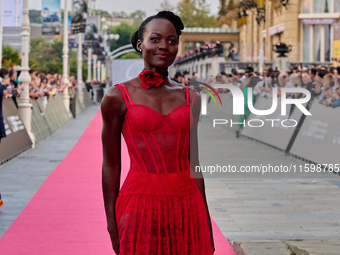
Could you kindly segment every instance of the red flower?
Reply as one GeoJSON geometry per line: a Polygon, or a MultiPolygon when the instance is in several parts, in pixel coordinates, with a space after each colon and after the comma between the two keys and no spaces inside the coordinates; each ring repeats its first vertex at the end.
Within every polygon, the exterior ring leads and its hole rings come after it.
{"type": "Polygon", "coordinates": [[[146,89],[148,89],[153,86],[155,87],[159,87],[163,81],[163,76],[157,73],[150,70],[144,70],[146,71],[142,71],[138,76],[142,82],[142,86],[146,89]]]}

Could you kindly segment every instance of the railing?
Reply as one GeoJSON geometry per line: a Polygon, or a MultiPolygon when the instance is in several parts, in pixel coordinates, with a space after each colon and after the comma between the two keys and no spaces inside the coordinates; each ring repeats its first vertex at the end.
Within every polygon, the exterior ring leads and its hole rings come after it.
{"type": "MultiPolygon", "coordinates": [[[[244,69],[249,66],[253,67],[255,71],[260,71],[259,68],[259,63],[257,62],[245,62],[231,61],[229,62],[220,63],[220,70],[224,70],[227,73],[231,73],[232,68],[233,69],[244,69]]],[[[328,67],[332,66],[332,62],[290,62],[290,68],[298,67],[300,64],[304,67],[314,67],[323,66],[328,67]]],[[[264,62],[264,69],[266,69],[273,66],[273,62],[264,62]]],[[[285,71],[287,70],[283,70],[281,71],[285,71]]]]}
{"type": "MultiPolygon", "coordinates": [[[[50,98],[46,106],[42,105],[41,97],[36,101],[32,100],[32,121],[31,119],[32,132],[34,135],[36,140],[36,144],[42,141],[53,134],[53,133],[67,122],[70,118],[64,106],[63,102],[62,95],[57,95],[50,98]]],[[[75,106],[76,113],[75,111],[76,115],[92,104],[91,98],[89,93],[85,89],[83,92],[84,99],[83,100],[83,104],[79,101],[79,97],[76,92],[75,99],[76,108],[75,106]]]]}
{"type": "Polygon", "coordinates": [[[309,67],[314,66],[312,67],[324,66],[329,67],[333,65],[333,62],[290,62],[291,67],[296,67],[300,65],[301,63],[303,67],[304,66],[309,67]]]}
{"type": "MultiPolygon", "coordinates": [[[[227,73],[231,73],[231,70],[234,69],[243,69],[243,70],[250,66],[254,68],[254,71],[260,71],[259,68],[259,63],[257,62],[243,62],[235,61],[232,61],[228,62],[220,63],[220,70],[222,70],[227,73]]],[[[266,69],[270,67],[272,67],[273,62],[264,62],[264,69],[266,69]]]]}

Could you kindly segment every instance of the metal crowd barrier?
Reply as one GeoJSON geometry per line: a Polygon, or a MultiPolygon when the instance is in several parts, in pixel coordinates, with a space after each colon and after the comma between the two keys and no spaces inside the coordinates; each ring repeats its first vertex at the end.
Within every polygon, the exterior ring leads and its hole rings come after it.
{"type": "Polygon", "coordinates": [[[37,101],[32,100],[32,104],[33,108],[31,126],[32,132],[35,136],[36,144],[48,137],[52,134],[69,120],[69,116],[67,111],[65,108],[63,100],[62,95],[56,95],[48,99],[48,102],[45,108],[40,97],[37,101]]]}
{"type": "MultiPolygon", "coordinates": [[[[280,99],[278,99],[278,105],[275,111],[268,116],[258,115],[251,113],[246,122],[246,124],[241,133],[242,136],[252,139],[290,154],[302,160],[315,164],[321,164],[327,168],[332,169],[340,169],[339,153],[340,151],[340,119],[337,117],[340,116],[340,107],[336,108],[328,107],[318,103],[317,100],[311,101],[308,109],[312,115],[305,117],[297,107],[291,109],[291,105],[287,105],[286,111],[286,115],[282,115],[280,104],[280,99]]],[[[219,93],[223,105],[218,104],[215,106],[212,99],[207,107],[207,115],[202,115],[201,120],[208,122],[213,128],[213,119],[226,119],[229,123],[221,125],[215,125],[230,131],[236,132],[237,125],[235,124],[231,127],[231,120],[234,123],[238,122],[239,116],[233,115],[232,94],[219,93]]],[[[255,104],[254,108],[260,110],[266,110],[270,108],[272,104],[272,99],[258,97],[255,104]]],[[[199,93],[206,93],[202,91],[199,93]]],[[[216,102],[218,101],[215,96],[216,102]]]]}
{"type": "MultiPolygon", "coordinates": [[[[64,105],[63,99],[61,94],[50,97],[47,104],[45,108],[40,97],[37,101],[32,100],[32,113],[31,130],[35,137],[36,144],[42,141],[51,135],[62,126],[69,121],[70,117],[64,105]]],[[[84,90],[84,99],[82,105],[79,99],[78,92],[75,97],[76,103],[75,109],[76,111],[76,115],[80,114],[84,110],[91,105],[92,105],[92,101],[89,92],[86,90],[84,90]]]]}

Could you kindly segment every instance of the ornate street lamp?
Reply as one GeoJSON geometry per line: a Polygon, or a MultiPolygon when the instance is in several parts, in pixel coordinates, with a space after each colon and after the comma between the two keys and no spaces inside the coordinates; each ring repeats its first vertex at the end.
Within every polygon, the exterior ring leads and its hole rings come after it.
{"type": "MultiPolygon", "coordinates": [[[[257,13],[256,14],[256,20],[259,26],[263,20],[265,23],[265,0],[242,0],[240,3],[240,5],[243,10],[247,10],[251,9],[256,8],[257,13]]],[[[281,2],[283,1],[287,2],[290,0],[281,0],[281,2]]],[[[243,13],[242,17],[244,15],[243,13]]],[[[242,22],[243,24],[245,23],[243,22],[242,22]]]]}
{"type": "Polygon", "coordinates": [[[265,7],[265,0],[257,0],[257,13],[256,20],[258,24],[259,26],[263,20],[265,23],[265,12],[266,14],[265,7]]]}
{"type": "Polygon", "coordinates": [[[241,14],[242,25],[247,24],[247,16],[249,15],[247,15],[245,10],[244,9],[242,16],[241,14]]]}
{"type": "Polygon", "coordinates": [[[240,13],[240,11],[236,17],[237,25],[239,28],[242,24],[242,17],[240,13]]]}

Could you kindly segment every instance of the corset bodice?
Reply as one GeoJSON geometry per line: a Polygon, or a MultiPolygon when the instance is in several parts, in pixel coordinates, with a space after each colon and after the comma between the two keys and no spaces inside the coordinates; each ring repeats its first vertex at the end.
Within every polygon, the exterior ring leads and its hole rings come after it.
{"type": "MultiPolygon", "coordinates": [[[[132,100],[123,84],[117,85],[121,92],[127,107],[123,124],[122,131],[128,150],[130,158],[130,169],[126,180],[120,192],[121,195],[128,194],[177,195],[186,195],[197,190],[195,179],[190,177],[191,172],[189,158],[190,130],[193,123],[192,107],[193,103],[190,106],[189,95],[189,88],[186,89],[187,104],[181,105],[176,108],[166,115],[163,115],[151,108],[147,106],[139,104],[133,104],[132,100]],[[129,99],[130,105],[128,104],[129,99]]],[[[192,103],[195,97],[195,92],[192,101],[192,103]]]]}

